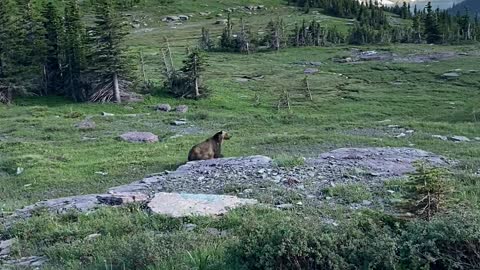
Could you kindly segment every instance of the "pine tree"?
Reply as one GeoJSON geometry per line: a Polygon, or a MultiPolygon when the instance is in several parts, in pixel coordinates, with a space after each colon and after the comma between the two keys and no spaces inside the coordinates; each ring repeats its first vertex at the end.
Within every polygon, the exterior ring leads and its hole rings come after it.
{"type": "Polygon", "coordinates": [[[181,71],[185,74],[188,79],[190,85],[192,86],[194,94],[194,98],[198,99],[205,94],[205,88],[201,87],[201,74],[204,70],[204,61],[203,56],[200,51],[195,49],[187,55],[187,59],[183,61],[184,65],[181,71]]]}
{"type": "Polygon", "coordinates": [[[220,48],[225,50],[226,49],[231,49],[233,46],[233,40],[232,35],[233,25],[231,21],[230,13],[229,12],[227,19],[227,24],[222,33],[222,35],[220,41],[220,48]]]}
{"type": "Polygon", "coordinates": [[[44,25],[46,33],[45,38],[46,39],[47,53],[44,65],[44,73],[46,85],[44,95],[53,93],[57,94],[61,92],[62,84],[61,57],[61,38],[60,36],[63,30],[61,19],[56,8],[51,1],[45,5],[43,12],[43,17],[46,18],[44,25]]]}
{"type": "Polygon", "coordinates": [[[214,47],[214,43],[210,36],[209,30],[203,27],[202,26],[202,31],[201,36],[199,41],[199,45],[200,49],[207,51],[212,50],[214,47]]]}
{"type": "Polygon", "coordinates": [[[25,66],[30,65],[36,70],[43,70],[43,66],[47,49],[47,45],[45,39],[46,31],[45,33],[44,23],[45,19],[41,13],[43,2],[42,0],[21,0],[19,7],[22,11],[20,21],[21,27],[20,31],[23,41],[23,48],[26,50],[22,54],[22,60],[25,66]]]}
{"type": "Polygon", "coordinates": [[[442,39],[440,30],[436,14],[435,13],[432,9],[431,1],[430,3],[429,1],[426,7],[426,11],[427,13],[424,20],[424,28],[427,42],[430,43],[440,43],[442,39]]]}
{"type": "Polygon", "coordinates": [[[76,0],[68,0],[65,9],[65,18],[64,23],[65,25],[64,50],[66,65],[64,80],[65,95],[76,101],[85,101],[87,98],[87,94],[82,84],[82,72],[84,69],[83,65],[85,60],[84,49],[84,28],[81,22],[79,7],[76,0]]]}
{"type": "Polygon", "coordinates": [[[128,76],[128,64],[123,53],[123,40],[128,33],[124,30],[124,25],[119,15],[115,9],[113,0],[97,0],[95,27],[93,30],[93,38],[95,42],[94,46],[95,50],[93,57],[93,70],[100,83],[97,88],[97,94],[110,96],[105,100],[111,100],[111,97],[116,103],[121,103],[121,91],[124,85],[121,85],[120,78],[124,78],[128,76]],[[98,91],[105,92],[100,94],[98,91]]]}
{"type": "Polygon", "coordinates": [[[18,32],[19,28],[16,23],[17,21],[14,15],[16,14],[15,2],[11,0],[1,0],[0,3],[0,102],[7,103],[11,101],[13,88],[15,84],[14,78],[17,71],[17,54],[18,50],[21,45],[19,41],[18,32]]]}

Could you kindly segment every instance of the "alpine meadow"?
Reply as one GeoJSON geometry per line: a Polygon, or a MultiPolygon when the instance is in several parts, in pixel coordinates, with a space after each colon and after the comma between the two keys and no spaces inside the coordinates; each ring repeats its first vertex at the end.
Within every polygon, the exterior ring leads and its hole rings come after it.
{"type": "Polygon", "coordinates": [[[0,0],[0,269],[197,270],[477,270],[480,266],[480,14],[476,1],[441,1],[265,0],[0,0]]]}

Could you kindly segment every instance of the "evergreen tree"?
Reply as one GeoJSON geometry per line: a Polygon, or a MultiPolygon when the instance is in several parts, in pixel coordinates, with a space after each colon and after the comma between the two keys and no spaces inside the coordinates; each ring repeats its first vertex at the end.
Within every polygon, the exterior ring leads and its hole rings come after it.
{"type": "Polygon", "coordinates": [[[17,21],[14,15],[16,12],[14,0],[1,0],[0,3],[0,102],[7,103],[11,101],[12,97],[13,88],[15,84],[15,74],[18,68],[17,57],[16,53],[20,46],[19,42],[18,33],[19,28],[16,23],[17,21]]]}
{"type": "MultiPolygon", "coordinates": [[[[99,84],[96,90],[107,93],[117,103],[121,102],[121,90],[122,86],[119,79],[128,77],[128,64],[123,53],[123,40],[128,33],[124,30],[124,25],[119,15],[115,9],[113,0],[97,0],[95,27],[94,26],[93,32],[94,47],[95,51],[93,57],[93,70],[99,82],[99,84]]],[[[109,97],[107,100],[111,100],[109,97]]]]}
{"type": "Polygon", "coordinates": [[[199,42],[199,48],[206,51],[212,50],[214,47],[214,43],[210,36],[209,30],[203,27],[202,26],[202,31],[201,36],[199,42]]]}
{"type": "Polygon", "coordinates": [[[85,101],[87,98],[87,94],[82,84],[82,72],[84,68],[85,55],[84,54],[85,49],[84,42],[84,28],[81,22],[79,7],[76,0],[68,0],[65,9],[65,18],[64,22],[65,26],[65,33],[64,50],[66,65],[64,80],[64,87],[66,95],[76,101],[85,101]]]}
{"type": "Polygon", "coordinates": [[[46,18],[44,25],[46,33],[46,39],[47,53],[44,66],[44,73],[46,85],[45,86],[45,95],[53,93],[56,94],[60,93],[62,86],[61,56],[61,38],[60,36],[63,30],[61,19],[56,8],[51,1],[45,5],[43,12],[43,17],[46,18]]]}
{"type": "Polygon", "coordinates": [[[231,49],[233,45],[233,36],[232,38],[233,25],[231,21],[230,13],[229,12],[227,19],[227,24],[222,33],[222,35],[220,41],[220,46],[218,46],[222,49],[231,49]]]}
{"type": "Polygon", "coordinates": [[[47,45],[45,39],[46,31],[45,33],[44,23],[45,19],[41,12],[43,5],[43,0],[21,0],[19,7],[22,10],[20,22],[21,25],[20,34],[23,40],[23,47],[25,50],[22,54],[22,61],[25,66],[31,65],[35,71],[39,70],[43,70],[43,66],[47,49],[47,45]]]}
{"type": "Polygon", "coordinates": [[[201,87],[201,74],[204,70],[204,61],[203,56],[199,50],[194,50],[187,55],[187,59],[183,61],[184,65],[181,71],[185,74],[189,81],[192,89],[194,93],[194,98],[199,98],[205,94],[205,88],[201,87]]]}
{"type": "Polygon", "coordinates": [[[424,21],[424,29],[426,37],[427,42],[430,43],[440,43],[442,40],[440,29],[438,22],[436,13],[432,10],[432,6],[430,1],[427,5],[426,8],[426,15],[424,21]]]}

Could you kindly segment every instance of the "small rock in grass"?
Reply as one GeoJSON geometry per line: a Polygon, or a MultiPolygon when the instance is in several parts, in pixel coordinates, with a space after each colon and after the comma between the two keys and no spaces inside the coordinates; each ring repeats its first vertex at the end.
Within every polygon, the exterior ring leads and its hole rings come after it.
{"type": "Polygon", "coordinates": [[[186,119],[178,119],[180,120],[175,120],[171,122],[171,125],[179,126],[184,125],[188,124],[187,123],[186,119]]]}
{"type": "Polygon", "coordinates": [[[171,106],[168,104],[160,104],[156,106],[155,105],[155,110],[158,111],[165,112],[169,112],[171,110],[171,106]]]}
{"type": "Polygon", "coordinates": [[[474,140],[479,141],[480,141],[480,137],[475,137],[474,140]]]}
{"type": "Polygon", "coordinates": [[[444,78],[449,79],[456,79],[460,77],[460,74],[456,72],[447,72],[449,73],[445,73],[441,76],[444,78]]]}
{"type": "Polygon", "coordinates": [[[447,136],[439,135],[432,135],[433,138],[442,139],[440,140],[447,141],[448,139],[448,137],[447,136]]]}
{"type": "Polygon", "coordinates": [[[313,74],[318,73],[319,70],[315,68],[308,68],[304,70],[304,74],[313,74]]]}
{"type": "Polygon", "coordinates": [[[405,133],[401,133],[398,135],[394,137],[398,138],[402,138],[407,136],[406,135],[405,133]]]}
{"type": "Polygon", "coordinates": [[[189,108],[187,105],[180,105],[176,107],[175,110],[178,113],[187,113],[189,108]]]}
{"type": "Polygon", "coordinates": [[[468,142],[472,141],[468,138],[464,136],[453,136],[449,138],[451,140],[457,142],[468,142]]]}
{"type": "Polygon", "coordinates": [[[24,172],[24,168],[20,167],[17,167],[16,171],[16,175],[19,175],[23,173],[24,172]]]}
{"type": "Polygon", "coordinates": [[[105,112],[101,112],[103,113],[100,115],[105,116],[114,116],[114,114],[105,112]]]}
{"type": "Polygon", "coordinates": [[[152,133],[148,132],[128,132],[121,135],[120,134],[120,139],[121,139],[128,142],[135,143],[154,143],[159,141],[158,136],[152,133]]]}
{"type": "Polygon", "coordinates": [[[93,233],[95,234],[91,234],[85,237],[84,239],[88,241],[95,239],[101,236],[101,234],[97,233],[93,233]]]}
{"type": "Polygon", "coordinates": [[[193,231],[197,226],[196,224],[188,223],[189,224],[184,224],[183,228],[187,231],[193,231]]]}
{"type": "Polygon", "coordinates": [[[295,206],[292,204],[281,204],[279,205],[274,206],[276,207],[276,208],[285,210],[287,209],[291,209],[295,206]]]}
{"type": "Polygon", "coordinates": [[[81,130],[92,130],[96,128],[96,124],[93,120],[89,119],[86,119],[82,121],[76,124],[75,123],[75,127],[81,130]]]}

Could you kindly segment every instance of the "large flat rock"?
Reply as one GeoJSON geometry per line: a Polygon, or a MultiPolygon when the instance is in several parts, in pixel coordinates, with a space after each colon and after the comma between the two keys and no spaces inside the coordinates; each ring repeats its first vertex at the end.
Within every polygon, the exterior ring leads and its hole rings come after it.
{"type": "Polygon", "coordinates": [[[148,203],[148,207],[155,213],[162,214],[174,217],[197,216],[209,216],[225,214],[228,210],[247,205],[252,205],[257,203],[257,201],[252,199],[243,199],[233,196],[205,194],[197,194],[165,193],[161,192],[156,194],[152,200],[148,203]]]}
{"type": "Polygon", "coordinates": [[[297,167],[279,167],[267,156],[253,156],[234,158],[227,158],[189,162],[181,166],[175,171],[152,175],[132,183],[110,188],[107,193],[75,196],[42,201],[15,211],[13,215],[0,219],[0,222],[8,226],[19,220],[31,217],[36,210],[45,209],[53,213],[64,213],[71,210],[82,212],[91,211],[101,206],[116,206],[132,202],[148,203],[153,212],[174,216],[193,215],[214,215],[224,213],[228,207],[254,203],[236,197],[205,194],[226,194],[235,187],[261,192],[267,187],[278,189],[294,189],[303,196],[321,200],[320,196],[325,188],[338,184],[360,184],[371,186],[383,185],[384,180],[398,177],[402,177],[415,170],[414,162],[423,161],[435,166],[446,167],[451,163],[442,156],[414,148],[386,148],[343,148],[320,154],[319,157],[306,159],[305,164],[297,167]]]}

